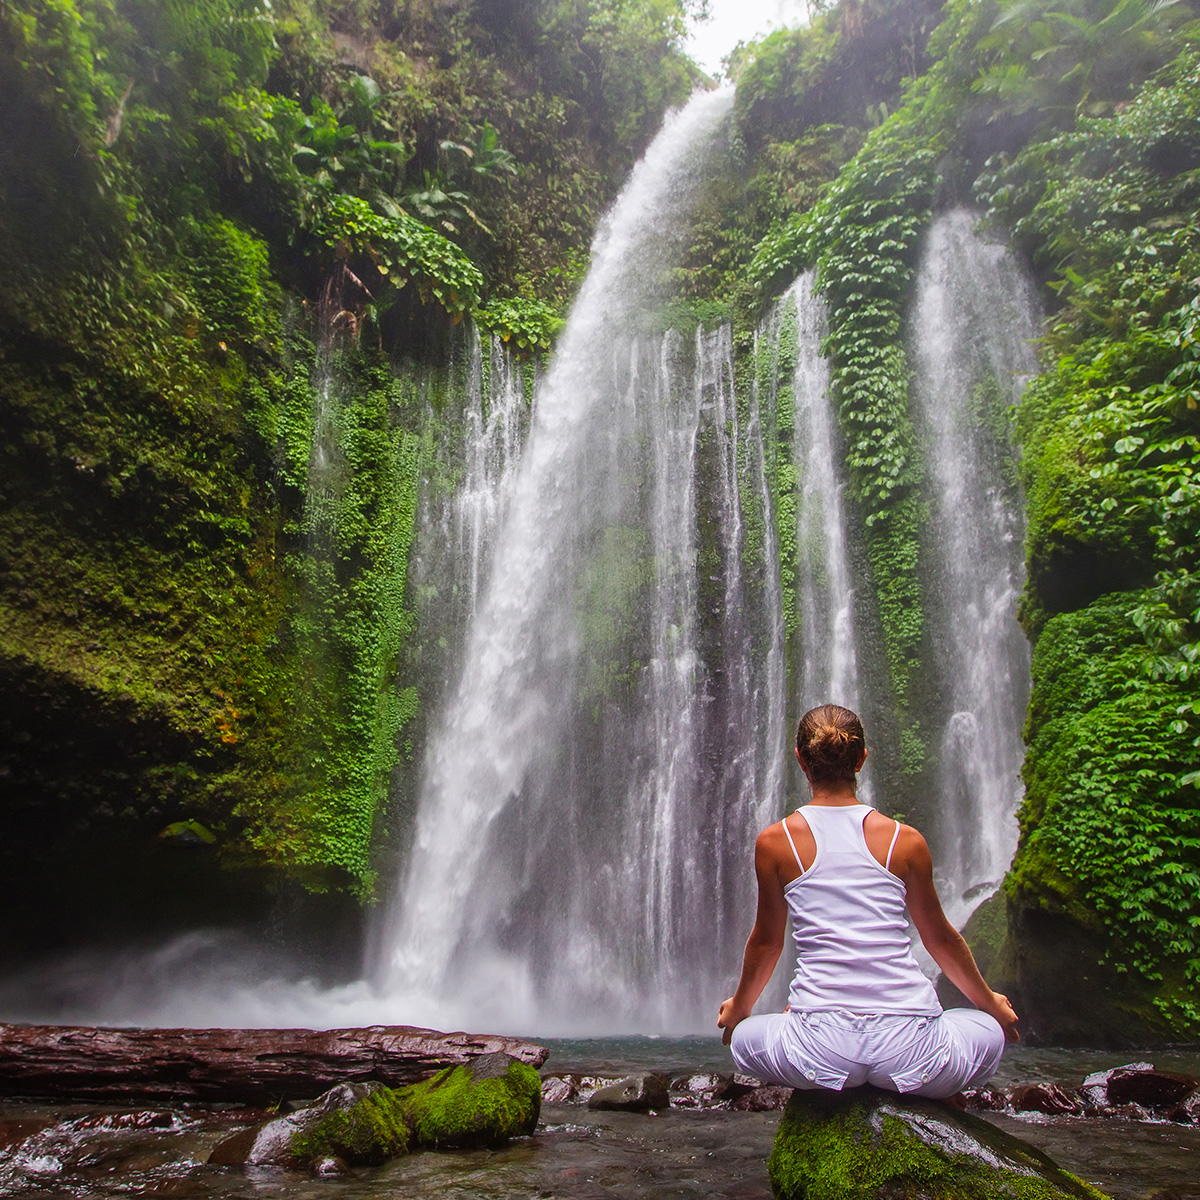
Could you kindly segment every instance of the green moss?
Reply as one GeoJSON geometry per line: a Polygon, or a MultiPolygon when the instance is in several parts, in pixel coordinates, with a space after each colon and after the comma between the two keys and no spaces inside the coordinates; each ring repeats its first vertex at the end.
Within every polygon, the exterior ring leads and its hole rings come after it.
{"type": "Polygon", "coordinates": [[[332,1112],[310,1131],[294,1136],[291,1145],[292,1153],[299,1160],[309,1162],[326,1155],[338,1155],[352,1165],[379,1165],[388,1159],[408,1153],[412,1145],[412,1137],[405,1119],[404,1090],[378,1088],[349,1108],[332,1112]]]}
{"type": "Polygon", "coordinates": [[[888,1098],[868,1087],[844,1093],[794,1093],[782,1117],[768,1168],[777,1200],[877,1200],[881,1196],[927,1200],[1064,1200],[1068,1197],[1095,1200],[1103,1194],[1056,1167],[1035,1150],[979,1121],[929,1102],[888,1098]]]}
{"type": "Polygon", "coordinates": [[[397,1089],[378,1087],[349,1107],[331,1112],[306,1132],[293,1135],[291,1150],[299,1161],[309,1161],[327,1154],[338,1154],[351,1164],[374,1165],[416,1149],[444,1149],[500,1145],[511,1138],[531,1134],[537,1124],[541,1100],[541,1080],[535,1068],[504,1055],[489,1055],[458,1067],[448,1068],[424,1082],[397,1089]]]}
{"type": "Polygon", "coordinates": [[[514,1136],[531,1133],[536,1126],[541,1104],[541,1082],[537,1071],[527,1064],[511,1059],[502,1075],[480,1078],[471,1066],[448,1068],[428,1081],[403,1090],[399,1095],[416,1145],[433,1148],[451,1148],[462,1145],[495,1145],[514,1136]]]}

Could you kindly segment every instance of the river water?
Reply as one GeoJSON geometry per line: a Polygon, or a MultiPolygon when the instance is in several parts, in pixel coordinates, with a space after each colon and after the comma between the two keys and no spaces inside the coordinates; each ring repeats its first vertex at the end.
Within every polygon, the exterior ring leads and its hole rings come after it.
{"type": "MultiPolygon", "coordinates": [[[[13,1122],[56,1124],[0,1151],[0,1195],[95,1198],[148,1196],[193,1197],[202,1200],[373,1200],[401,1196],[488,1200],[510,1196],[632,1199],[700,1196],[769,1200],[771,1193],[766,1167],[780,1114],[676,1109],[656,1115],[592,1112],[582,1105],[545,1105],[537,1133],[501,1149],[451,1153],[424,1152],[332,1180],[267,1169],[246,1172],[203,1165],[211,1149],[235,1128],[262,1115],[245,1110],[179,1109],[134,1121],[113,1107],[0,1103],[0,1143],[23,1131],[13,1122]]],[[[1197,1200],[1200,1196],[1200,1127],[1125,1120],[987,1114],[987,1119],[1049,1153],[1057,1162],[1119,1200],[1197,1200]]],[[[715,1037],[552,1040],[544,1074],[576,1072],[618,1076],[636,1070],[655,1070],[670,1075],[731,1069],[728,1053],[715,1037]]],[[[1130,1054],[1017,1047],[1007,1055],[995,1082],[1002,1085],[1039,1080],[1077,1086],[1088,1072],[1128,1062],[1130,1054]]],[[[1159,1068],[1200,1075],[1200,1048],[1159,1051],[1148,1056],[1159,1068]]]]}

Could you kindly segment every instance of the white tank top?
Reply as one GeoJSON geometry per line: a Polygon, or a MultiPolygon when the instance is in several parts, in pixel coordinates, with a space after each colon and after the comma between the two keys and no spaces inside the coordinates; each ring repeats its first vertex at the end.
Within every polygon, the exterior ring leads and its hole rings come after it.
{"type": "MultiPolygon", "coordinates": [[[[788,1000],[790,1010],[839,1011],[866,1014],[938,1015],[943,1011],[933,987],[920,970],[912,954],[906,911],[906,889],[903,881],[874,859],[867,846],[862,825],[871,807],[859,804],[843,806],[807,805],[798,810],[805,817],[817,847],[812,866],[784,888],[792,922],[798,961],[788,1000]]],[[[796,853],[786,822],[783,829],[796,853]]]]}

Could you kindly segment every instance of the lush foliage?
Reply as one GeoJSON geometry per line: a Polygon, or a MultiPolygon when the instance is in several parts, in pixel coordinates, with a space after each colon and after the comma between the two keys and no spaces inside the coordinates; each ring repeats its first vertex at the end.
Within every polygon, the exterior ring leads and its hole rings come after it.
{"type": "Polygon", "coordinates": [[[1200,464],[1196,345],[1200,243],[1190,171],[1198,159],[1200,60],[1186,52],[1113,118],[1081,119],[1073,130],[998,163],[979,181],[979,190],[1039,260],[1059,276],[1051,282],[1063,301],[1048,342],[1062,356],[1032,391],[1019,419],[1029,506],[1030,587],[1024,610],[1039,639],[1030,724],[1028,835],[1014,873],[1013,887],[1034,890],[1051,873],[1073,880],[1067,900],[1107,927],[1115,965],[1164,982],[1158,1000],[1178,1028],[1195,1028],[1200,1015],[1186,997],[1200,975],[1196,879],[1200,877],[1196,779],[1200,594],[1197,576],[1197,470],[1200,464]],[[1088,684],[1078,676],[1081,661],[1088,662],[1088,684]]]}
{"type": "Polygon", "coordinates": [[[453,324],[467,315],[523,352],[543,352],[556,336],[598,216],[669,105],[684,98],[698,76],[679,51],[683,7],[672,0],[369,3],[338,0],[5,0],[0,5],[0,96],[12,126],[0,148],[0,432],[9,465],[0,506],[0,667],[9,686],[6,759],[27,809],[43,814],[8,840],[14,889],[38,870],[27,852],[58,825],[85,840],[119,827],[113,872],[136,839],[199,818],[216,839],[210,856],[228,866],[270,866],[274,877],[369,895],[391,777],[419,707],[409,650],[414,620],[406,589],[407,561],[438,372],[412,360],[444,358],[453,324]],[[80,750],[48,715],[64,700],[114,745],[80,750]],[[38,699],[27,705],[13,680],[35,681],[38,699]]]}

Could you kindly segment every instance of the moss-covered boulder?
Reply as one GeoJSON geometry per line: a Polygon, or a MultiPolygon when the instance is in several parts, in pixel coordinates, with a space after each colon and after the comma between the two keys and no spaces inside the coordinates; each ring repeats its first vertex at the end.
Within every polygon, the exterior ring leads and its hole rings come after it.
{"type": "Polygon", "coordinates": [[[539,1074],[532,1067],[506,1054],[483,1055],[468,1063],[444,1070],[427,1081],[397,1089],[375,1086],[353,1104],[329,1112],[317,1122],[295,1133],[289,1145],[293,1161],[309,1162],[335,1155],[351,1165],[375,1165],[418,1148],[442,1149],[493,1146],[533,1132],[540,1114],[541,1090],[539,1074]]]}
{"type": "Polygon", "coordinates": [[[1056,1165],[1040,1151],[983,1121],[937,1102],[902,1097],[867,1087],[844,1091],[794,1092],[784,1112],[768,1167],[774,1193],[781,1200],[1067,1200],[1098,1200],[1104,1195],[1056,1165]]]}

